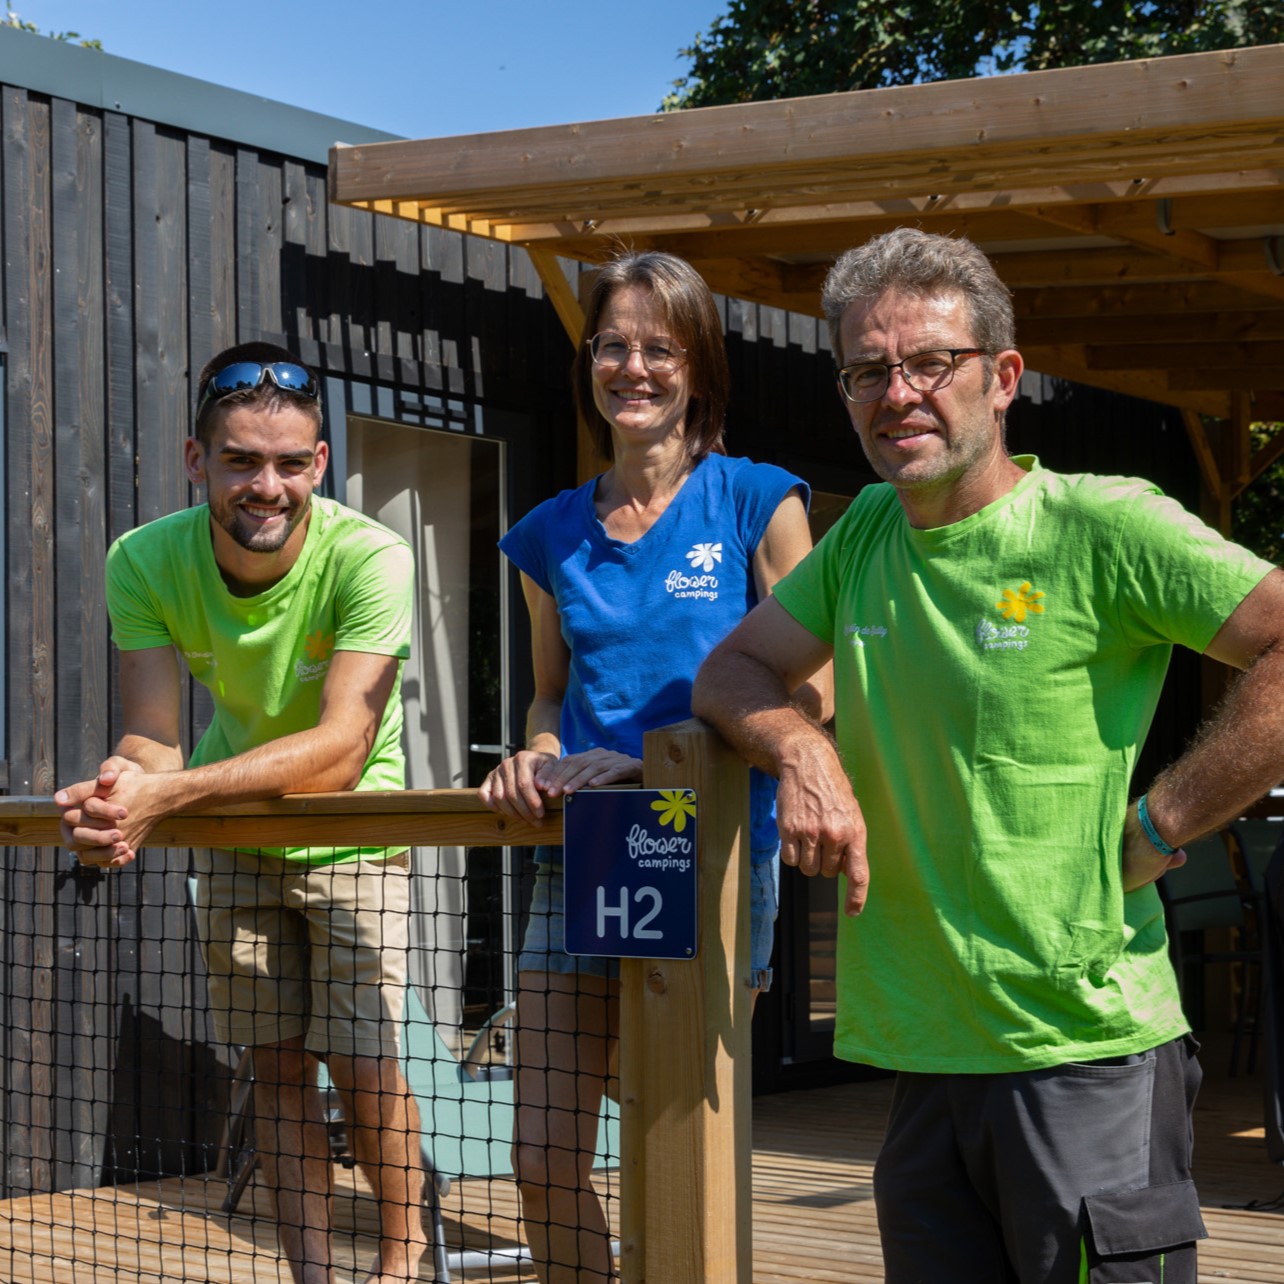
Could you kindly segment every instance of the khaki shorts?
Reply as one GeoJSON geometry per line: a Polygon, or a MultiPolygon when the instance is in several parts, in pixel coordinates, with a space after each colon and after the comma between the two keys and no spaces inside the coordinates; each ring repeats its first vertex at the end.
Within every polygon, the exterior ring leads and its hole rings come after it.
{"type": "Polygon", "coordinates": [[[196,921],[207,969],[210,1007],[219,1039],[242,1046],[267,1046],[303,1035],[307,1050],[324,1059],[327,1054],[397,1057],[408,970],[409,854],[404,852],[383,862],[365,861],[319,866],[242,852],[198,848],[194,852],[196,921]]]}

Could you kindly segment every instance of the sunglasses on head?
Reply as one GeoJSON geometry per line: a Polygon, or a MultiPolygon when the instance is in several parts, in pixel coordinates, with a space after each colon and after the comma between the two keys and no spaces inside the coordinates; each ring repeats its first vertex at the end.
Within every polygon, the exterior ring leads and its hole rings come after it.
{"type": "Polygon", "coordinates": [[[268,363],[241,361],[229,364],[216,371],[209,379],[196,412],[198,421],[209,404],[241,391],[258,388],[268,379],[279,389],[313,400],[319,397],[319,385],[310,371],[299,364],[284,361],[268,363]]]}

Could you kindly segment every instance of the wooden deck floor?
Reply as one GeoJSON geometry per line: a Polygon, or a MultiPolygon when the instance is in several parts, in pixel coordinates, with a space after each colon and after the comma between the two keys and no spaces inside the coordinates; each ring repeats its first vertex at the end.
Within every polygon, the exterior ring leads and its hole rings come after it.
{"type": "MultiPolygon", "coordinates": [[[[261,1194],[247,1196],[237,1217],[217,1213],[222,1185],[190,1177],[124,1188],[69,1192],[0,1203],[0,1284],[289,1284],[289,1274],[278,1262],[272,1224],[261,1194]]],[[[885,1081],[762,1098],[754,1103],[754,1284],[824,1284],[829,1281],[873,1282],[883,1279],[870,1186],[890,1084],[885,1081]]],[[[1197,1174],[1211,1238],[1201,1251],[1200,1284],[1284,1284],[1284,1212],[1246,1211],[1236,1205],[1273,1200],[1284,1188],[1284,1170],[1268,1163],[1262,1143],[1260,1078],[1244,1076],[1232,1080],[1210,1073],[1197,1115],[1197,1174]]],[[[451,1246],[510,1248],[520,1242],[514,1191],[510,1182],[457,1182],[444,1208],[451,1246]]],[[[338,1276],[344,1283],[365,1278],[357,1269],[372,1258],[373,1203],[358,1183],[341,1173],[343,1192],[336,1208],[338,1276]]],[[[461,1271],[455,1278],[505,1284],[534,1278],[527,1269],[506,1264],[461,1271]]]]}

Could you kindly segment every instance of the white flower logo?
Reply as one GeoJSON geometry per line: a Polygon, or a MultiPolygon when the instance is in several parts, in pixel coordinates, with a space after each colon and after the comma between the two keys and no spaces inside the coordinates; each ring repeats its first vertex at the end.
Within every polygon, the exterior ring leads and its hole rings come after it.
{"type": "Polygon", "coordinates": [[[710,572],[714,569],[714,565],[722,560],[722,542],[703,542],[695,544],[691,550],[685,555],[691,564],[692,570],[699,570],[706,573],[710,572]]]}

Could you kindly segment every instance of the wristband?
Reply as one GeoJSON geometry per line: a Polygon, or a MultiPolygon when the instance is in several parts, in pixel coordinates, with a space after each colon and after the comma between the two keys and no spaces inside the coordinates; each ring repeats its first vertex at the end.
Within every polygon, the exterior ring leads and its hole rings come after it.
{"type": "Polygon", "coordinates": [[[1149,814],[1147,802],[1147,797],[1144,793],[1138,800],[1137,807],[1137,814],[1139,822],[1148,840],[1155,849],[1165,856],[1172,856],[1178,849],[1167,843],[1158,833],[1149,814]]]}

